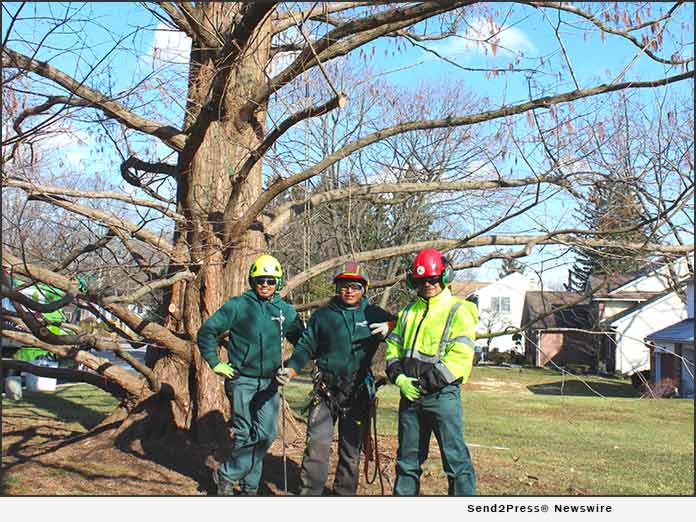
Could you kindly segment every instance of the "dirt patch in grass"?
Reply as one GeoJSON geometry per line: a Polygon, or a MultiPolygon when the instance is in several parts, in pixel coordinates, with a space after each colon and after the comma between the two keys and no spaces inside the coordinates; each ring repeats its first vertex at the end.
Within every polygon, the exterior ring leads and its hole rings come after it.
{"type": "Polygon", "coordinates": [[[478,381],[468,383],[462,387],[462,392],[464,393],[468,391],[486,391],[509,392],[516,392],[525,391],[526,387],[519,383],[508,381],[503,381],[490,378],[486,378],[478,381]]]}
{"type": "MultiPolygon", "coordinates": [[[[2,495],[11,496],[34,495],[118,495],[128,496],[215,495],[215,487],[209,475],[230,448],[202,449],[197,462],[206,461],[193,470],[194,457],[186,464],[154,454],[152,448],[146,449],[136,442],[125,448],[115,447],[111,432],[91,433],[57,421],[36,420],[26,415],[10,415],[3,417],[2,495]]],[[[392,495],[398,441],[396,437],[379,435],[378,439],[379,463],[382,474],[382,482],[375,473],[375,460],[368,462],[367,477],[364,468],[364,454],[361,463],[361,477],[357,494],[363,496],[392,495]]],[[[284,495],[283,446],[280,437],[272,445],[265,459],[260,494],[266,496],[284,495]]],[[[289,495],[297,495],[300,488],[300,467],[305,444],[304,424],[296,423],[297,430],[288,439],[286,447],[287,487],[289,495]]],[[[447,479],[442,469],[437,442],[432,437],[429,460],[425,463],[421,486],[423,495],[445,495],[447,490],[447,479]]],[[[476,468],[483,467],[478,483],[483,494],[511,494],[511,486],[520,487],[485,469],[485,455],[477,455],[477,449],[471,449],[476,468]]],[[[328,487],[332,484],[337,458],[335,442],[330,457],[328,487]]],[[[543,494],[541,489],[536,489],[532,494],[543,494]]],[[[183,458],[186,452],[179,451],[183,458]]]]}
{"type": "MultiPolygon", "coordinates": [[[[14,415],[10,414],[3,417],[3,445],[1,494],[11,496],[34,495],[115,495],[134,496],[185,495],[194,496],[215,494],[215,487],[210,474],[230,448],[200,448],[198,456],[186,464],[169,457],[165,454],[159,455],[151,448],[144,448],[136,441],[125,447],[114,446],[113,432],[89,433],[56,420],[38,419],[26,414],[14,415]],[[194,470],[192,462],[206,461],[194,470]]],[[[283,446],[279,436],[272,446],[265,460],[260,494],[268,496],[284,495],[283,446]]],[[[300,467],[305,444],[304,424],[297,423],[298,430],[288,441],[286,446],[287,488],[289,494],[298,494],[300,467]]],[[[386,496],[391,494],[397,443],[396,437],[380,437],[377,442],[386,496]]],[[[364,476],[363,457],[358,495],[381,495],[379,476],[374,475],[375,461],[368,462],[368,478],[374,481],[370,485],[364,476]]],[[[337,459],[335,444],[330,457],[330,475],[326,485],[331,486],[337,459]]],[[[438,484],[441,490],[446,491],[446,482],[438,484]]],[[[186,452],[180,451],[181,459],[185,458],[186,452]]]]}

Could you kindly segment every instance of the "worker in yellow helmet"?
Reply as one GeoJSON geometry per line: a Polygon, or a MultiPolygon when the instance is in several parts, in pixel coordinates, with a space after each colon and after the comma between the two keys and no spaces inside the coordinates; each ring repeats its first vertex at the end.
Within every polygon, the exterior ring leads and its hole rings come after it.
{"type": "Polygon", "coordinates": [[[216,470],[214,478],[218,486],[218,495],[233,495],[233,483],[239,483],[241,495],[256,495],[261,477],[263,458],[276,436],[280,400],[275,375],[281,364],[281,343],[284,336],[294,345],[300,337],[304,329],[303,323],[292,305],[281,299],[278,293],[284,283],[284,273],[280,263],[274,256],[262,255],[250,266],[248,279],[251,289],[240,296],[231,298],[201,326],[197,334],[198,345],[202,355],[214,372],[225,377],[225,390],[232,405],[233,415],[234,447],[231,456],[216,470]],[[228,362],[220,362],[217,349],[217,336],[229,331],[227,346],[228,362]]]}

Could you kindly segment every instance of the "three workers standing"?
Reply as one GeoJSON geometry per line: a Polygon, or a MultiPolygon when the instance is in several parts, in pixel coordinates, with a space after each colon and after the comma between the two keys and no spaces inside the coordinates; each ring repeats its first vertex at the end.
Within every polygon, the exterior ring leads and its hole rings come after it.
{"type": "Polygon", "coordinates": [[[451,264],[437,250],[427,249],[417,254],[408,277],[409,285],[417,290],[418,298],[399,312],[397,319],[383,309],[368,303],[365,294],[370,281],[363,267],[352,261],[341,267],[335,276],[336,296],[312,315],[305,330],[294,308],[275,293],[282,288],[283,272],[278,260],[269,255],[260,256],[250,268],[249,281],[252,290],[230,300],[204,323],[197,336],[202,355],[217,374],[225,376],[225,389],[233,408],[234,451],[215,473],[219,496],[232,494],[232,484],[238,481],[242,494],[256,494],[261,475],[263,457],[276,436],[279,401],[277,389],[295,377],[310,359],[315,360],[316,372],[308,419],[307,442],[300,471],[301,495],[321,495],[328,476],[329,457],[334,425],[338,423],[338,463],[331,492],[340,495],[356,495],[359,478],[360,447],[368,422],[370,367],[380,341],[387,336],[387,375],[400,389],[395,495],[418,495],[421,467],[427,456],[431,433],[437,438],[451,495],[475,495],[476,485],[475,473],[463,435],[463,414],[459,385],[467,381],[473,364],[475,331],[478,316],[475,304],[452,296],[448,286],[454,278],[451,264]],[[218,360],[216,336],[228,330],[227,351],[230,364],[218,360]],[[296,347],[286,365],[281,365],[281,333],[296,347]]]}

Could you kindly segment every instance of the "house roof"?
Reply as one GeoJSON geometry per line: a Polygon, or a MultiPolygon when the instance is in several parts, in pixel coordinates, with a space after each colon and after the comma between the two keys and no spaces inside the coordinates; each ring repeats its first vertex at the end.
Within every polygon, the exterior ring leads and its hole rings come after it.
{"type": "MultiPolygon", "coordinates": [[[[629,316],[639,313],[647,307],[655,303],[671,296],[677,292],[673,289],[669,289],[660,293],[654,293],[652,297],[620,313],[607,318],[604,322],[613,325],[617,322],[629,316]]],[[[683,281],[682,284],[686,284],[683,281]]]]}
{"type": "Polygon", "coordinates": [[[451,285],[453,295],[461,297],[467,297],[474,293],[478,290],[487,286],[491,284],[490,282],[468,281],[454,281],[451,285]]]}
{"type": "Polygon", "coordinates": [[[662,294],[662,292],[635,291],[631,292],[617,292],[615,293],[599,292],[593,295],[593,299],[599,301],[603,300],[620,301],[645,301],[662,294]]]}
{"type": "MultiPolygon", "coordinates": [[[[657,274],[666,269],[670,263],[679,263],[688,258],[685,255],[675,260],[667,257],[662,257],[649,261],[638,269],[629,273],[619,274],[613,274],[609,277],[607,287],[599,292],[595,293],[596,297],[622,296],[630,294],[641,294],[644,292],[622,292],[621,288],[634,281],[657,274]]],[[[589,283],[591,288],[595,288],[603,284],[606,276],[591,276],[589,283]]]]}
{"type": "Polygon", "coordinates": [[[659,342],[680,343],[687,343],[694,344],[694,318],[688,318],[651,334],[646,337],[646,340],[659,342]]]}
{"type": "MultiPolygon", "coordinates": [[[[531,324],[530,328],[535,329],[570,328],[588,328],[591,323],[591,305],[584,301],[541,318],[531,324]]],[[[548,291],[527,291],[525,299],[525,323],[529,322],[540,316],[545,314],[556,308],[573,303],[578,300],[580,294],[572,292],[548,291]]]]}

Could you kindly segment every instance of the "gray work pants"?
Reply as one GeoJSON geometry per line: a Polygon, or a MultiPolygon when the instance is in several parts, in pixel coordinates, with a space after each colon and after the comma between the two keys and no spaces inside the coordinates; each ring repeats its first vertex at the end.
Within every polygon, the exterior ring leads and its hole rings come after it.
{"type": "Polygon", "coordinates": [[[300,495],[321,495],[328,476],[329,457],[334,425],[338,419],[338,461],[333,484],[333,493],[337,495],[356,495],[359,479],[360,452],[363,435],[368,423],[368,403],[367,394],[364,389],[351,402],[350,409],[343,415],[333,416],[330,408],[324,399],[318,400],[310,408],[308,422],[306,446],[301,467],[300,478],[302,486],[300,495]]]}

